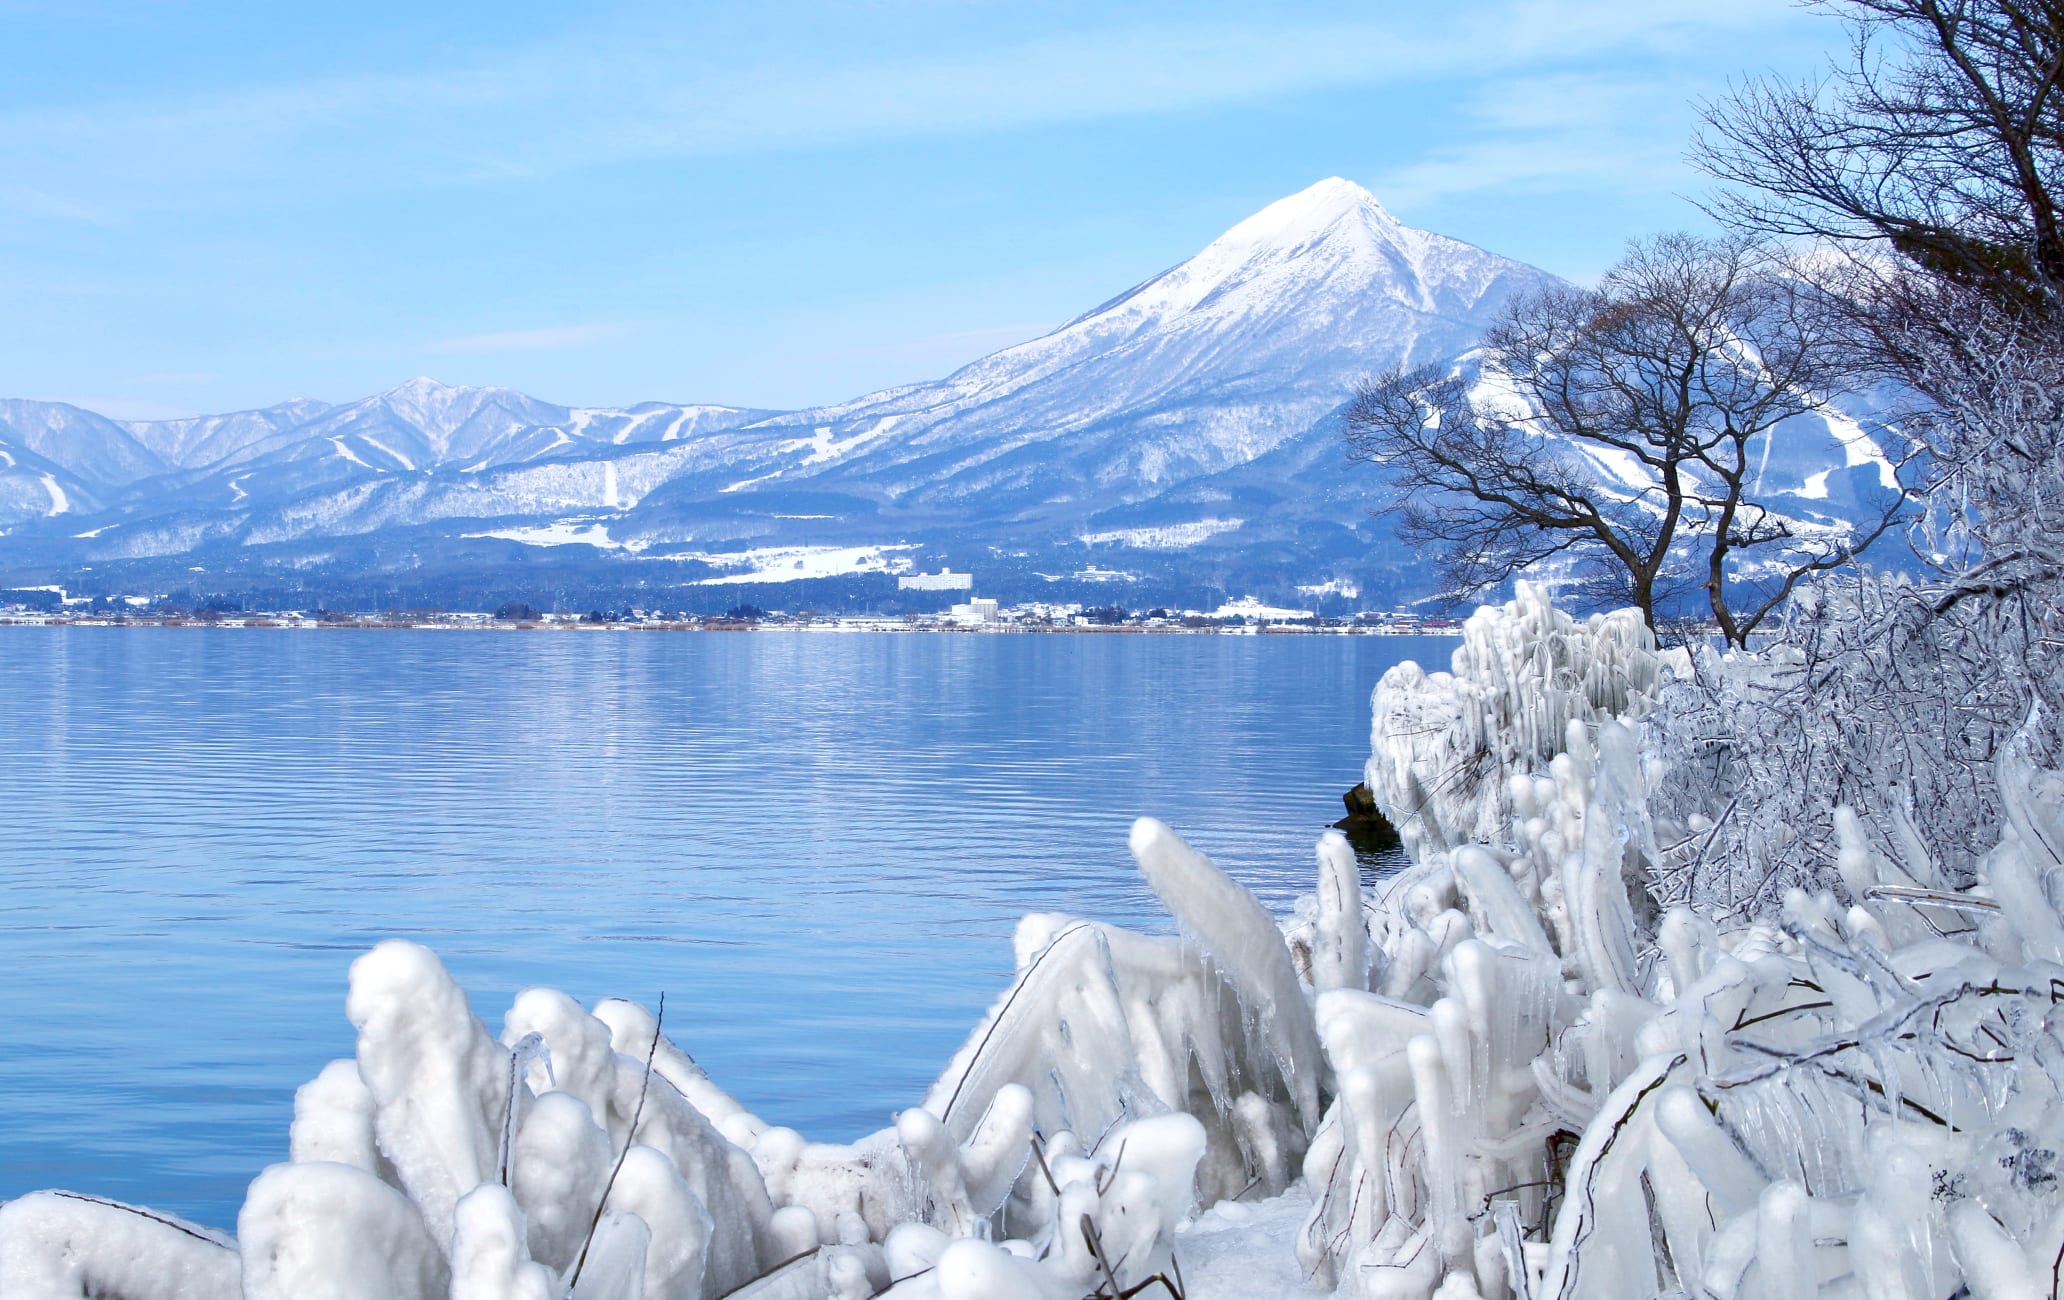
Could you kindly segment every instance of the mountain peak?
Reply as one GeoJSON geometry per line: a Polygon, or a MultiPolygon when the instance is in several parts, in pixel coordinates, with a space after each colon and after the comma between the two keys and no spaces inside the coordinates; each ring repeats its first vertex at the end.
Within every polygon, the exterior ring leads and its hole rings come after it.
{"type": "Polygon", "coordinates": [[[1307,244],[1341,227],[1362,233],[1382,243],[1396,243],[1405,228],[1365,187],[1340,177],[1330,177],[1273,203],[1229,229],[1213,244],[1227,248],[1292,247],[1307,244]]]}
{"type": "Polygon", "coordinates": [[[385,397],[407,397],[420,398],[453,392],[461,390],[428,376],[417,376],[395,385],[378,396],[385,397]]]}
{"type": "Polygon", "coordinates": [[[1358,183],[1339,176],[1326,178],[1269,205],[1255,216],[1278,214],[1286,218],[1298,216],[1328,221],[1350,211],[1367,213],[1395,225],[1395,220],[1374,193],[1358,183]]]}
{"type": "Polygon", "coordinates": [[[401,414],[413,421],[441,422],[464,418],[476,410],[500,400],[530,405],[535,400],[513,390],[490,386],[451,385],[427,376],[417,376],[355,405],[370,409],[384,409],[401,414]]]}
{"type": "Polygon", "coordinates": [[[1317,285],[1331,284],[1337,290],[1382,279],[1414,301],[1425,298],[1421,261],[1432,237],[1404,226],[1364,187],[1336,175],[1272,203],[1227,230],[1195,256],[1063,326],[1054,334],[1062,335],[1101,319],[1116,319],[1128,330],[1151,320],[1171,320],[1244,285],[1252,298],[1302,299],[1317,285]]]}

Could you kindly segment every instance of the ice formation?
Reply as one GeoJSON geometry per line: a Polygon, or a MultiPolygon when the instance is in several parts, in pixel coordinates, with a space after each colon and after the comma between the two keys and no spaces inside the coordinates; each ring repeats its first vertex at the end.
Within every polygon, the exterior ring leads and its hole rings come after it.
{"type": "Polygon", "coordinates": [[[1650,808],[1663,774],[1637,726],[1671,667],[1634,624],[1572,623],[1523,588],[1515,603],[1476,614],[1451,676],[1394,670],[1379,688],[1371,787],[1418,818],[1414,864],[1387,884],[1373,911],[1371,987],[1318,992],[1319,1027],[1339,1085],[1305,1162],[1314,1208],[1297,1245],[1316,1279],[1364,1296],[2008,1297],[2053,1294],[2064,1253],[2064,1209],[2056,1183],[2064,1069],[2053,1008],[2064,990],[2057,902],[2064,884],[2064,784],[2021,744],[2004,745],[1995,762],[2003,824],[1971,883],[1915,872],[1915,855],[1871,838],[1853,811],[1835,811],[1835,889],[1791,892],[1764,918],[1657,906],[1654,884],[1684,846],[1657,835],[1723,809],[1650,808]],[[1498,790],[1438,780],[1441,761],[1500,779],[1498,790]],[[1441,734],[1387,738],[1385,727],[1439,719],[1441,734]],[[1534,723],[1511,725],[1533,698],[1534,723]]]}
{"type": "Polygon", "coordinates": [[[1293,1176],[1327,1081],[1311,1008],[1274,920],[1243,890],[1159,824],[1142,822],[1134,837],[1143,867],[1200,943],[1055,916],[1029,916],[1019,931],[1020,974],[925,1099],[885,1130],[849,1145],[820,1144],[760,1120],[706,1077],[645,1009],[612,999],[590,1011],[547,988],[522,992],[493,1037],[432,953],[408,941],[386,941],[353,963],[346,1011],[359,1032],[356,1059],[331,1063],[297,1093],[289,1159],[254,1180],[233,1240],[150,1212],[68,1193],[40,1192],[0,1207],[0,1295],[23,1300],[199,1300],[328,1297],[702,1300],[717,1297],[1078,1297],[1174,1274],[1174,1235],[1198,1199],[1283,1191],[1293,1176]]]}
{"type": "Polygon", "coordinates": [[[526,990],[492,1036],[428,950],[390,940],[353,964],[347,1010],[359,1033],[356,1059],[331,1064],[297,1094],[289,1159],[253,1182],[234,1240],[157,1214],[69,1193],[37,1192],[0,1207],[0,1295],[12,1300],[224,1300],[231,1296],[583,1300],[1103,1300],[1144,1294],[1203,1300],[1291,1293],[1392,1300],[1539,1300],[1587,1297],[2009,1299],[2055,1294],[2064,1268],[2064,1051],[2056,1008],[2064,989],[2064,778],[2047,762],[2040,708],[1992,758],[1993,841],[1947,856],[1848,806],[1827,813],[1825,888],[1790,888],[1765,912],[1698,908],[1668,883],[1725,809],[1686,806],[1644,720],[1688,661],[1659,654],[1639,621],[1616,615],[1576,622],[1524,587],[1515,602],[1474,615],[1448,674],[1398,668],[1377,687],[1370,786],[1408,833],[1412,862],[1370,893],[1337,834],[1319,840],[1317,890],[1281,923],[1165,825],[1140,821],[1131,848],[1180,933],[1166,938],[1061,915],[1031,915],[1018,927],[1016,976],[920,1103],[860,1142],[824,1145],[758,1119],[664,1036],[663,1015],[617,1000],[588,1009],[551,990],[526,990]]]}
{"type": "Polygon", "coordinates": [[[1376,742],[1366,768],[1365,783],[1410,846],[1421,853],[1473,842],[1500,842],[1511,823],[1510,782],[1514,775],[1531,775],[1562,750],[1569,723],[1637,716],[1655,702],[1666,662],[1636,610],[1620,610],[1579,622],[1553,606],[1537,587],[1520,581],[1513,603],[1481,609],[1466,621],[1448,673],[1427,674],[1416,663],[1403,663],[1386,674],[1374,695],[1376,742]]]}

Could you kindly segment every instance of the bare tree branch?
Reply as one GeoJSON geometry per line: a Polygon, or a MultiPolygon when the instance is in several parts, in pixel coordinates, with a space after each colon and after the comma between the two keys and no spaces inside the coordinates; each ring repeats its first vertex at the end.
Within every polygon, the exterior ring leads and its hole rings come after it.
{"type": "Polygon", "coordinates": [[[1740,645],[1803,575],[1846,562],[1902,515],[1896,500],[1879,523],[1846,538],[1824,528],[1810,539],[1753,494],[1762,449],[1787,421],[1817,412],[1852,378],[1846,321],[1755,239],[1671,235],[1637,242],[1595,291],[1559,286],[1516,300],[1484,337],[1477,372],[1396,369],[1361,384],[1345,418],[1350,457],[1388,466],[1391,510],[1401,536],[1437,557],[1447,595],[1465,598],[1552,557],[1569,564],[1582,592],[1633,604],[1655,627],[1658,611],[1696,590],[1728,641],[1740,645]]]}

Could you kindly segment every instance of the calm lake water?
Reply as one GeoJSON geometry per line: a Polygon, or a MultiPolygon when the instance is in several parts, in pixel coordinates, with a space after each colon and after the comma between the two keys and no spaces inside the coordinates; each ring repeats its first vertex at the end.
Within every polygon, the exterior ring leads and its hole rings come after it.
{"type": "Polygon", "coordinates": [[[1009,977],[1015,919],[1049,909],[1167,929],[1124,846],[1132,817],[1159,815],[1280,910],[1311,885],[1313,843],[1367,756],[1368,694],[1384,668],[1406,657],[1445,666],[1452,641],[1369,637],[579,634],[16,628],[0,632],[0,885],[0,1199],[51,1186],[116,1196],[230,1228],[249,1179],[284,1155],[293,1089],[354,1044],[343,1010],[348,962],[379,938],[407,935],[436,948],[495,1032],[514,992],[531,985],[668,1004],[667,1031],[748,1106],[815,1139],[850,1140],[916,1101],[1009,977]]]}

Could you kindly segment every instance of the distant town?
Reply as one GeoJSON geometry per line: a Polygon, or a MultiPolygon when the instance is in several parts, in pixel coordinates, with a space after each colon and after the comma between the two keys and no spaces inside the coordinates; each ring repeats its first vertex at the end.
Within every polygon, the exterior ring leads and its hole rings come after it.
{"type": "Polygon", "coordinates": [[[941,611],[893,614],[771,609],[743,603],[719,615],[640,607],[578,611],[538,609],[520,600],[477,611],[424,608],[373,611],[318,609],[257,609],[225,596],[181,600],[167,594],[75,595],[56,585],[0,590],[0,625],[165,626],[475,630],[1092,632],[1380,634],[1384,635],[1453,634],[1460,629],[1458,620],[1403,611],[1366,611],[1347,616],[1323,616],[1313,610],[1272,606],[1250,597],[1227,602],[1212,610],[1032,602],[1006,605],[974,594],[971,574],[943,572],[903,578],[899,585],[908,590],[966,592],[967,598],[941,611]]]}

